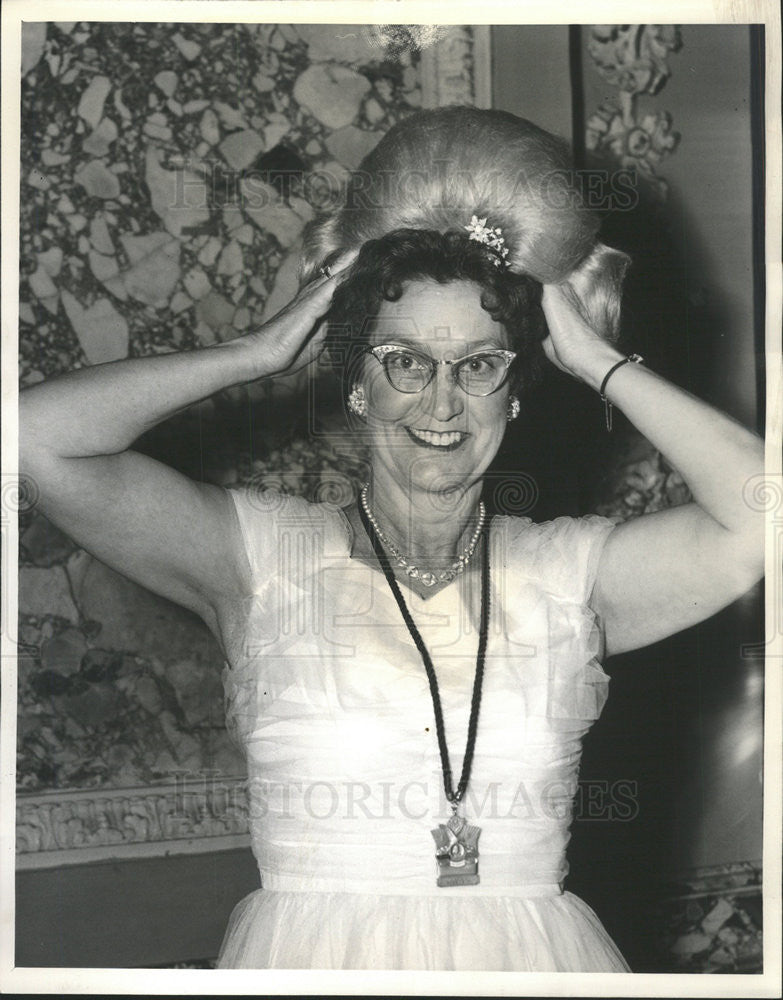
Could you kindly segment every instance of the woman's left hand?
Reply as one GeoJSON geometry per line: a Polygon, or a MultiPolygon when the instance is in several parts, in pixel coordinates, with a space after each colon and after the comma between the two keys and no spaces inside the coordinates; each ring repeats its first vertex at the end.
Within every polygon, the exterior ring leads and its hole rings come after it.
{"type": "Polygon", "coordinates": [[[597,389],[599,385],[597,378],[623,356],[591,327],[575,303],[576,293],[567,284],[543,286],[542,305],[549,331],[542,345],[547,357],[557,368],[597,389]]]}

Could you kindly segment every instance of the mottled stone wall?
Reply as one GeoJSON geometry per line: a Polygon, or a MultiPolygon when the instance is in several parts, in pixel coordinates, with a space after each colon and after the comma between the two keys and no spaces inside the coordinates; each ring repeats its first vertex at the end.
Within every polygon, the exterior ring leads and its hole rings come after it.
{"type": "Polygon", "coordinates": [[[687,880],[670,886],[671,894],[651,910],[651,923],[657,930],[659,963],[653,971],[664,969],[679,973],[758,973],[763,971],[763,953],[762,872],[760,864],[742,862],[693,871],[687,880]]]}
{"type": "Polygon", "coordinates": [[[358,26],[87,24],[58,23],[30,28],[22,101],[22,207],[21,376],[23,385],[85,364],[215,342],[244,332],[286,301],[292,291],[291,261],[304,224],[338,195],[348,174],[391,124],[422,103],[417,57],[404,50],[393,59],[358,26]]]}
{"type": "MultiPolygon", "coordinates": [[[[23,387],[85,365],[207,345],[254,329],[289,300],[294,291],[301,233],[306,223],[338,197],[349,173],[389,126],[421,105],[419,53],[360,26],[98,24],[69,22],[25,25],[22,98],[20,376],[23,387]]],[[[169,780],[174,772],[240,774],[243,764],[223,729],[219,650],[199,620],[135,586],[82,551],[31,507],[21,512],[18,784],[24,790],[136,785],[169,780]]],[[[311,439],[285,422],[255,434],[252,455],[222,431],[255,392],[239,389],[206,402],[163,434],[171,458],[183,464],[189,430],[197,429],[193,471],[221,484],[251,478],[290,492],[318,495],[339,475],[360,478],[362,457],[339,439],[311,439]]]]}

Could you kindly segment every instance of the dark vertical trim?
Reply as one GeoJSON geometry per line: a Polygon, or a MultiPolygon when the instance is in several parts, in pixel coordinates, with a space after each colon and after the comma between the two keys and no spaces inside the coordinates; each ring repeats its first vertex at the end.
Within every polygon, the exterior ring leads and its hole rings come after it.
{"type": "Polygon", "coordinates": [[[752,179],[753,309],[756,385],[756,421],[758,433],[763,433],[765,425],[766,401],[766,385],[765,328],[766,306],[765,241],[765,95],[764,87],[765,57],[765,26],[761,24],[749,25],[750,59],[750,112],[752,179]]]}
{"type": "Polygon", "coordinates": [[[490,25],[489,30],[489,51],[490,73],[490,101],[489,105],[490,109],[496,109],[496,98],[498,90],[496,62],[497,58],[496,52],[497,46],[497,33],[498,27],[495,25],[490,25]]]}
{"type": "Polygon", "coordinates": [[[571,93],[571,138],[575,168],[580,169],[585,166],[585,116],[582,53],[582,29],[580,25],[570,25],[568,31],[568,52],[571,93]]]}

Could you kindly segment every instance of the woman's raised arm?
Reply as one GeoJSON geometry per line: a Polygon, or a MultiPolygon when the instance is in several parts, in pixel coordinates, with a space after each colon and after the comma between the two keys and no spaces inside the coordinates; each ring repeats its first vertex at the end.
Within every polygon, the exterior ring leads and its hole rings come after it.
{"type": "MultiPolygon", "coordinates": [[[[709,617],[746,592],[762,577],[764,569],[764,516],[746,503],[747,485],[764,471],[763,440],[733,419],[640,365],[625,364],[612,374],[605,394],[682,475],[695,499],[692,503],[645,515],[619,525],[610,535],[601,556],[592,604],[605,626],[607,655],[647,645],[709,617]]],[[[625,357],[589,328],[560,287],[546,286],[542,302],[551,334],[543,346],[552,363],[598,390],[610,368],[625,357]]]]}
{"type": "Polygon", "coordinates": [[[40,510],[95,556],[146,587],[198,613],[216,632],[218,607],[247,590],[249,566],[237,542],[230,499],[224,490],[192,481],[156,461],[129,450],[135,439],[160,421],[226,387],[297,370],[314,357],[323,345],[324,329],[318,325],[330,303],[337,273],[353,259],[346,256],[335,265],[332,277],[319,277],[302,290],[293,301],[257,332],[220,345],[190,352],[115,362],[80,370],[25,390],[20,395],[20,473],[32,477],[40,491],[40,510]]]}

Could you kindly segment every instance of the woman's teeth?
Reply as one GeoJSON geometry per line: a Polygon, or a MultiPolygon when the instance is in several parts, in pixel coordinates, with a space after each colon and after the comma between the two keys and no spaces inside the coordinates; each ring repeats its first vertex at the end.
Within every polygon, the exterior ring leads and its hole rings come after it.
{"type": "Polygon", "coordinates": [[[410,433],[416,438],[430,445],[446,447],[460,443],[467,435],[461,432],[435,432],[413,428],[409,428],[410,433]]]}

